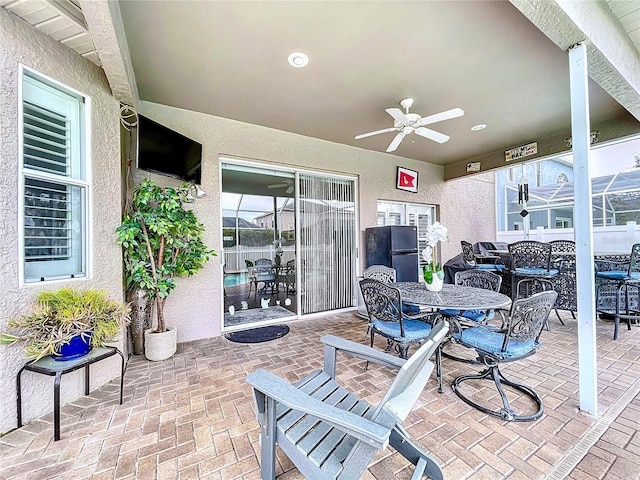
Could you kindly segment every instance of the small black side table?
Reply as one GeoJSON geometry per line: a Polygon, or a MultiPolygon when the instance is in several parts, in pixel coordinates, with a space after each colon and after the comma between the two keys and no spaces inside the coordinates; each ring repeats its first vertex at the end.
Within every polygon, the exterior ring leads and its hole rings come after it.
{"type": "Polygon", "coordinates": [[[123,401],[123,381],[125,366],[125,360],[123,354],[115,347],[94,347],[88,354],[75,360],[63,361],[56,361],[49,357],[43,358],[35,362],[29,362],[22,367],[18,373],[17,378],[17,413],[18,427],[22,426],[21,378],[22,373],[26,370],[50,376],[55,376],[54,385],[54,441],[60,440],[60,384],[62,375],[85,367],[85,395],[89,395],[90,381],[90,365],[115,355],[116,353],[120,355],[122,362],[121,366],[120,387],[120,405],[123,401]]]}

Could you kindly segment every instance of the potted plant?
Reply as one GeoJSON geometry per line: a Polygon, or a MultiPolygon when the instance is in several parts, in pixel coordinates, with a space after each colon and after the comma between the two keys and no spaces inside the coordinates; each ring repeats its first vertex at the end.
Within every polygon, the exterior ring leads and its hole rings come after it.
{"type": "Polygon", "coordinates": [[[106,292],[101,290],[77,290],[70,288],[62,288],[56,291],[43,291],[37,297],[37,305],[32,311],[14,319],[10,319],[7,325],[8,331],[0,333],[0,343],[5,344],[23,343],[26,355],[35,361],[50,355],[57,360],[70,360],[87,354],[92,346],[102,346],[108,341],[112,341],[129,322],[129,306],[108,298],[106,292]]]}
{"type": "Polygon", "coordinates": [[[425,238],[427,241],[427,246],[423,249],[422,254],[423,259],[427,262],[427,266],[423,270],[423,276],[428,290],[438,292],[442,289],[444,280],[444,273],[440,264],[436,262],[436,247],[438,242],[442,242],[447,240],[447,228],[438,222],[434,222],[433,224],[428,226],[425,238]]]}
{"type": "Polygon", "coordinates": [[[176,352],[177,334],[175,327],[167,327],[164,316],[164,308],[167,297],[177,287],[175,276],[192,275],[203,268],[205,262],[216,252],[207,248],[202,239],[204,228],[192,211],[183,207],[189,192],[189,184],[176,188],[159,186],[149,179],[144,179],[133,191],[131,202],[122,223],[116,230],[118,242],[123,247],[126,283],[129,289],[143,289],[155,306],[156,328],[145,331],[145,356],[150,360],[163,360],[172,356],[176,352]]]}

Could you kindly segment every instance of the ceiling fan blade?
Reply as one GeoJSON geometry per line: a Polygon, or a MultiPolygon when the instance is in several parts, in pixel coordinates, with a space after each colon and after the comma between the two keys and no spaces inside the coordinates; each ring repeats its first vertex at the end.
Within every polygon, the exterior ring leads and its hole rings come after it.
{"type": "Polygon", "coordinates": [[[390,115],[397,121],[404,124],[407,124],[407,120],[405,114],[400,109],[396,108],[391,108],[384,110],[390,115]]]}
{"type": "Polygon", "coordinates": [[[393,127],[385,129],[384,129],[367,133],[358,135],[354,139],[359,139],[379,134],[386,133],[393,131],[397,131],[397,128],[393,127]]]}
{"type": "Polygon", "coordinates": [[[294,190],[294,189],[293,185],[290,185],[286,190],[285,192],[288,194],[291,194],[294,190]]]}
{"type": "Polygon", "coordinates": [[[415,133],[419,135],[432,140],[439,143],[443,143],[447,142],[450,138],[449,136],[424,127],[420,127],[415,130],[415,133]]]}
{"type": "Polygon", "coordinates": [[[267,185],[267,187],[268,189],[279,188],[285,187],[289,185],[289,183],[279,183],[277,184],[273,184],[267,185]]]}
{"type": "Polygon", "coordinates": [[[406,134],[402,131],[401,130],[394,138],[387,149],[386,152],[392,152],[396,150],[406,134]]]}
{"type": "Polygon", "coordinates": [[[444,111],[433,115],[427,116],[422,118],[416,122],[415,127],[423,126],[450,119],[459,117],[464,115],[464,111],[460,108],[455,108],[450,110],[444,111]]]}

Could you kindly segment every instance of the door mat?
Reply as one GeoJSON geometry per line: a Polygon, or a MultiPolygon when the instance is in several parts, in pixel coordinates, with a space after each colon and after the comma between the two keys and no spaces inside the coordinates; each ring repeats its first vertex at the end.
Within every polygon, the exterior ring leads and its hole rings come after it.
{"type": "Polygon", "coordinates": [[[280,338],[287,334],[290,330],[287,325],[273,325],[251,329],[225,334],[225,337],[232,342],[241,343],[258,343],[265,342],[280,338]]]}

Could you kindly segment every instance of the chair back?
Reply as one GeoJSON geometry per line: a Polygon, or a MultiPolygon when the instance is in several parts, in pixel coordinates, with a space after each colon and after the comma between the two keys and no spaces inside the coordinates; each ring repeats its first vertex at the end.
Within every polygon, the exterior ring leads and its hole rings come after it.
{"type": "Polygon", "coordinates": [[[521,241],[509,244],[508,248],[511,258],[512,269],[525,268],[540,268],[550,270],[551,254],[551,244],[537,241],[527,240],[521,241]]]}
{"type": "Polygon", "coordinates": [[[628,273],[630,277],[634,273],[636,277],[638,273],[640,273],[640,243],[632,245],[628,273]]]}
{"type": "Polygon", "coordinates": [[[576,249],[575,242],[571,240],[555,240],[548,242],[551,246],[551,250],[552,254],[575,253],[576,249]]]}
{"type": "Polygon", "coordinates": [[[507,333],[503,347],[504,351],[510,338],[523,342],[532,340],[537,343],[542,330],[553,307],[557,297],[557,292],[550,290],[534,294],[530,297],[519,299],[514,301],[511,308],[507,333]]]}
{"type": "Polygon", "coordinates": [[[368,315],[371,320],[375,319],[384,322],[399,322],[402,326],[401,295],[398,289],[378,280],[370,278],[366,278],[360,281],[360,287],[367,310],[368,315]]]}
{"type": "Polygon", "coordinates": [[[424,388],[433,369],[433,364],[429,359],[444,338],[449,329],[449,322],[443,321],[434,325],[429,336],[424,343],[404,364],[398,372],[392,384],[372,415],[371,419],[388,427],[402,423],[407,417],[424,388]],[[391,413],[392,423],[388,425],[381,416],[382,412],[391,413]]]}
{"type": "Polygon", "coordinates": [[[254,269],[255,275],[257,279],[275,279],[275,275],[273,271],[273,265],[270,259],[265,258],[261,258],[254,262],[254,269]]]}
{"type": "Polygon", "coordinates": [[[295,259],[293,259],[286,262],[286,275],[291,275],[295,276],[295,259]]]}
{"type": "Polygon", "coordinates": [[[478,288],[499,292],[501,286],[502,278],[501,276],[486,270],[465,270],[463,271],[456,272],[454,280],[456,285],[468,286],[478,288]]]}
{"type": "Polygon", "coordinates": [[[475,262],[475,256],[473,250],[473,245],[470,243],[466,241],[462,240],[461,242],[461,246],[464,260],[468,263],[474,264],[475,262]]]}
{"type": "Polygon", "coordinates": [[[372,265],[365,269],[363,273],[363,277],[378,280],[385,283],[395,283],[396,279],[396,272],[395,268],[390,267],[382,265],[372,265]]]}
{"type": "Polygon", "coordinates": [[[295,290],[296,276],[296,272],[295,259],[293,259],[288,261],[287,260],[285,273],[284,277],[287,290],[287,294],[291,290],[295,290]]]}

